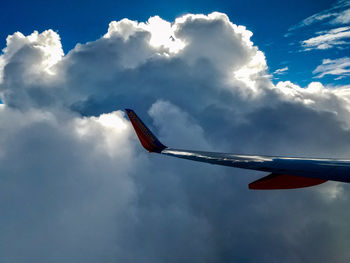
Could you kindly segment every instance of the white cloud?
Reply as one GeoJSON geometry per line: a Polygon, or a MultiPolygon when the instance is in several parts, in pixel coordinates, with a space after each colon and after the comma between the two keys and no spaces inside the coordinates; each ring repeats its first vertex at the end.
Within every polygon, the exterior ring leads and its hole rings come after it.
{"type": "Polygon", "coordinates": [[[331,18],[336,16],[336,13],[330,12],[331,13],[327,13],[328,10],[325,12],[318,13],[306,18],[297,24],[289,28],[288,32],[307,26],[309,26],[315,23],[322,21],[326,19],[331,18]]]}
{"type": "Polygon", "coordinates": [[[331,21],[329,22],[332,24],[346,24],[350,23],[350,9],[347,9],[337,14],[335,18],[331,21]]]}
{"type": "MultiPolygon", "coordinates": [[[[3,75],[4,67],[11,59],[12,63],[21,58],[16,57],[16,54],[20,53],[21,50],[30,49],[32,54],[35,52],[39,62],[34,65],[27,65],[27,74],[32,80],[36,75],[36,79],[40,78],[40,74],[55,74],[55,70],[53,68],[54,65],[61,60],[64,55],[59,35],[55,32],[51,30],[46,30],[40,34],[36,31],[26,37],[21,33],[17,32],[10,36],[8,36],[6,40],[7,44],[3,50],[3,54],[0,60],[0,84],[3,80],[3,75]]],[[[27,52],[27,56],[31,56],[30,52],[27,52]]]]}
{"type": "Polygon", "coordinates": [[[340,27],[342,28],[337,28],[330,30],[326,33],[324,32],[320,35],[303,41],[301,42],[304,49],[304,50],[321,49],[329,49],[335,47],[341,48],[343,46],[349,43],[347,40],[350,38],[350,27],[340,27]]]}
{"type": "Polygon", "coordinates": [[[312,82],[305,89],[288,81],[273,85],[267,74],[268,70],[265,56],[251,41],[252,33],[244,27],[233,24],[225,14],[213,13],[208,15],[185,15],[171,23],[158,17],[150,18],[146,24],[126,19],[111,22],[107,33],[98,40],[78,45],[66,55],[62,53],[58,34],[51,30],[26,36],[16,33],[8,38],[7,46],[0,57],[2,80],[0,84],[0,96],[4,104],[0,109],[0,206],[2,210],[0,225],[5,226],[0,236],[0,255],[4,261],[15,262],[139,262],[167,262],[266,261],[338,261],[349,258],[348,237],[344,230],[350,218],[347,212],[349,193],[347,184],[325,185],[322,190],[312,189],[270,192],[249,192],[246,184],[265,174],[219,167],[173,159],[144,152],[122,110],[126,107],[134,108],[165,144],[175,147],[188,147],[206,150],[262,154],[329,156],[349,157],[350,91],[348,86],[327,88],[319,82],[312,82]],[[309,247],[316,245],[319,249],[311,255],[309,247]],[[273,246],[278,253],[267,252],[273,246]],[[174,41],[185,45],[176,47],[174,41]],[[248,253],[254,247],[255,253],[248,253]]]}
{"type": "Polygon", "coordinates": [[[108,32],[104,36],[104,38],[110,38],[116,36],[123,38],[125,42],[132,36],[138,33],[144,32],[144,33],[150,35],[149,44],[154,47],[158,48],[159,52],[161,47],[164,49],[162,53],[165,52],[176,53],[184,47],[185,43],[175,37],[176,26],[172,26],[170,22],[165,21],[158,16],[150,17],[146,23],[140,23],[126,19],[119,21],[112,21],[109,25],[108,32]]]}
{"type": "Polygon", "coordinates": [[[346,0],[339,0],[330,8],[310,16],[302,20],[302,21],[288,29],[289,32],[308,26],[310,26],[316,23],[324,22],[332,24],[345,24],[349,23],[349,14],[350,1],[346,0]]]}
{"type": "Polygon", "coordinates": [[[280,75],[284,74],[289,70],[288,66],[281,68],[274,71],[273,74],[280,75]]]}
{"type": "Polygon", "coordinates": [[[321,78],[327,75],[331,75],[338,76],[338,78],[341,78],[350,75],[350,58],[348,57],[343,57],[345,58],[333,59],[335,60],[329,59],[325,59],[323,60],[321,65],[317,66],[315,70],[314,69],[313,74],[318,74],[314,77],[318,78],[321,78]]]}
{"type": "Polygon", "coordinates": [[[319,32],[315,32],[316,36],[300,42],[302,47],[304,51],[307,51],[317,49],[322,50],[334,48],[338,48],[341,49],[348,45],[349,43],[348,39],[350,38],[349,32],[350,12],[350,1],[346,0],[340,0],[335,3],[328,9],[315,14],[303,20],[297,24],[289,28],[287,33],[283,36],[288,37],[296,33],[301,29],[308,26],[315,26],[310,28],[318,30],[320,27],[329,29],[319,32]],[[338,26],[334,28],[329,28],[331,27],[338,26]]]}

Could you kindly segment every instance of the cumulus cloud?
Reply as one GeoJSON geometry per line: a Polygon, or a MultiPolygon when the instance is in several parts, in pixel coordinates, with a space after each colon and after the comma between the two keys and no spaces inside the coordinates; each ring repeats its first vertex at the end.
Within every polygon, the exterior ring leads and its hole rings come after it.
{"type": "Polygon", "coordinates": [[[144,23],[126,19],[111,22],[105,36],[85,44],[79,44],[64,56],[58,34],[50,30],[25,36],[18,32],[7,38],[7,45],[0,58],[1,73],[0,96],[4,103],[0,109],[1,130],[0,143],[0,201],[1,213],[0,257],[3,262],[108,262],[112,261],[131,262],[191,262],[242,261],[246,262],[301,261],[335,262],[350,258],[347,246],[349,238],[346,228],[350,215],[347,211],[349,197],[346,184],[329,183],[321,187],[289,191],[249,192],[246,184],[265,174],[200,164],[147,153],[141,148],[129,122],[121,110],[126,107],[134,108],[168,146],[242,153],[349,157],[350,91],[348,87],[329,88],[315,81],[304,88],[287,81],[273,85],[267,74],[268,70],[265,56],[251,41],[252,32],[231,22],[225,14],[213,13],[208,15],[184,15],[171,23],[155,16],[144,23]],[[319,248],[310,253],[312,247],[319,248]]]}

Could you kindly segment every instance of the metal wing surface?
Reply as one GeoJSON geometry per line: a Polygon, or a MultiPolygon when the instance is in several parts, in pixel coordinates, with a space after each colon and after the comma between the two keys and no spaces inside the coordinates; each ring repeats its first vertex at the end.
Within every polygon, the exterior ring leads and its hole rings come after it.
{"type": "Polygon", "coordinates": [[[350,182],[350,160],[338,159],[314,158],[290,157],[271,156],[247,155],[187,150],[168,148],[159,141],[141,120],[134,111],[127,109],[126,111],[138,137],[143,147],[150,152],[154,152],[174,157],[213,164],[260,171],[265,172],[269,172],[270,174],[248,185],[250,189],[291,189],[311,186],[323,183],[329,180],[344,182],[350,182]]]}

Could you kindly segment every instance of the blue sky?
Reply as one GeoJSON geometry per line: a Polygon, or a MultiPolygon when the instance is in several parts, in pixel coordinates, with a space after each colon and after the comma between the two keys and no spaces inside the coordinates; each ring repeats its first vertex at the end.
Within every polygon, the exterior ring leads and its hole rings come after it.
{"type": "MultiPolygon", "coordinates": [[[[327,75],[322,78],[315,79],[312,71],[326,59],[332,60],[346,57],[349,51],[349,45],[344,45],[323,50],[315,50],[305,51],[301,46],[302,41],[316,36],[316,32],[349,25],[349,23],[338,25],[329,24],[327,20],[293,30],[291,36],[285,37],[289,29],[299,23],[305,18],[331,8],[338,2],[334,1],[291,1],[287,2],[271,0],[267,1],[176,1],[169,2],[159,1],[146,2],[142,1],[130,1],[126,2],[108,1],[65,1],[7,1],[2,4],[4,12],[0,19],[0,30],[2,37],[0,41],[1,47],[5,47],[5,36],[18,31],[28,35],[34,30],[42,31],[48,29],[53,29],[59,33],[65,53],[72,49],[76,43],[83,43],[97,39],[106,32],[109,21],[118,20],[126,17],[133,20],[145,21],[151,16],[157,15],[171,22],[177,17],[186,13],[202,13],[207,14],[217,10],[227,14],[232,22],[246,27],[254,33],[252,40],[266,55],[270,72],[287,67],[289,68],[280,75],[276,75],[275,83],[281,80],[289,80],[304,87],[312,81],[321,80],[322,84],[341,85],[349,84],[349,76],[335,80],[338,76],[327,75]]],[[[339,12],[345,8],[339,8],[339,12]]]]}

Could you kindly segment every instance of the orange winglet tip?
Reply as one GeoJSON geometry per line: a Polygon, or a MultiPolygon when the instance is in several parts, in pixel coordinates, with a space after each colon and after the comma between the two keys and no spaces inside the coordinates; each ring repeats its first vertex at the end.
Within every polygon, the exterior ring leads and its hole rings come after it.
{"type": "Polygon", "coordinates": [[[327,180],[315,178],[311,178],[295,176],[282,174],[276,174],[272,173],[272,174],[257,180],[249,184],[249,189],[258,190],[269,190],[288,189],[292,189],[308,187],[318,185],[323,183],[327,181],[327,180]]]}
{"type": "Polygon", "coordinates": [[[155,152],[159,153],[167,147],[160,142],[147,127],[142,121],[136,114],[133,110],[129,109],[125,109],[126,112],[128,116],[141,143],[144,148],[150,152],[155,152]]]}

